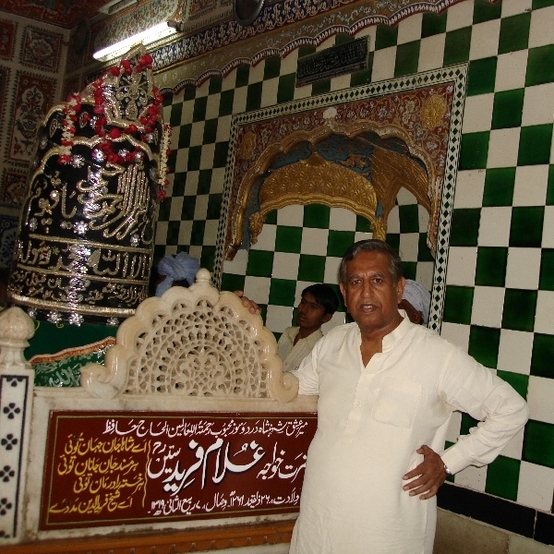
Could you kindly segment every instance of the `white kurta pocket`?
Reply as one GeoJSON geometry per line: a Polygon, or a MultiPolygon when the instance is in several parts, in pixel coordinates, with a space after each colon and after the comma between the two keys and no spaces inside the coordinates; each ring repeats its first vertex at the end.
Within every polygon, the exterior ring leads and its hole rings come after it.
{"type": "Polygon", "coordinates": [[[382,423],[401,428],[411,428],[414,422],[421,392],[421,384],[392,377],[386,380],[382,387],[378,390],[375,402],[373,406],[372,415],[374,419],[382,423]]]}

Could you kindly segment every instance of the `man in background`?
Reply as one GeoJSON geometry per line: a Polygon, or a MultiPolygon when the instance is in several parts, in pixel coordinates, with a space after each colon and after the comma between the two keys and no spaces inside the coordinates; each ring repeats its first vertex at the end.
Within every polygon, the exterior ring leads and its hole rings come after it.
{"type": "Polygon", "coordinates": [[[285,329],[278,342],[278,354],[283,362],[283,369],[288,372],[297,369],[304,357],[309,354],[315,344],[323,335],[320,327],[330,320],[338,307],[338,299],[332,288],[323,284],[313,284],[302,291],[301,300],[297,309],[296,326],[285,329]]]}
{"type": "MultiPolygon", "coordinates": [[[[320,327],[330,320],[338,307],[339,302],[337,296],[330,286],[322,284],[315,284],[309,286],[302,291],[301,300],[297,308],[297,326],[289,327],[282,334],[278,342],[278,354],[283,362],[283,370],[290,371],[296,370],[303,359],[323,335],[320,327]]],[[[240,298],[242,303],[251,313],[260,315],[261,311],[256,303],[244,295],[244,291],[233,291],[240,298]]]]}
{"type": "Polygon", "coordinates": [[[162,258],[156,268],[153,268],[150,280],[150,295],[161,296],[174,285],[183,286],[187,288],[195,282],[196,275],[200,268],[198,260],[190,256],[185,252],[180,252],[175,255],[167,255],[162,258]]]}

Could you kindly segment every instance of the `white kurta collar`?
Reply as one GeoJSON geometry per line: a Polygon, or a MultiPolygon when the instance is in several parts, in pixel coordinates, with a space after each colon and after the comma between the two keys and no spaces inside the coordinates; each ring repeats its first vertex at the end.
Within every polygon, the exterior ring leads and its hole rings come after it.
{"type": "Polygon", "coordinates": [[[383,337],[382,342],[382,353],[388,352],[393,349],[396,344],[405,336],[409,329],[412,324],[411,323],[405,311],[400,309],[399,312],[403,319],[399,325],[392,331],[388,334],[383,337]]]}

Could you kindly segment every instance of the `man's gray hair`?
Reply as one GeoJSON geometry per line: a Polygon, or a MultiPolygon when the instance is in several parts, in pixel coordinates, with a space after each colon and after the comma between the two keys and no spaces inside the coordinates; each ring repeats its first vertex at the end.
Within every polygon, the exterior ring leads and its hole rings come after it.
{"type": "Polygon", "coordinates": [[[339,278],[341,283],[345,284],[347,279],[347,273],[346,264],[350,261],[360,252],[380,252],[390,256],[390,264],[389,268],[395,285],[396,285],[402,276],[402,263],[398,254],[384,241],[376,239],[366,239],[355,243],[347,250],[342,259],[339,271],[339,278]]]}

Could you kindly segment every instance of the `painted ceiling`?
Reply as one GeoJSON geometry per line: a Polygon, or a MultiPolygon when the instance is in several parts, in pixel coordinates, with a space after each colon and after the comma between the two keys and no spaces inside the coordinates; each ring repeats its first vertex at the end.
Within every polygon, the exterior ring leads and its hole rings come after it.
{"type": "Polygon", "coordinates": [[[78,25],[83,20],[89,19],[98,13],[98,9],[106,3],[106,0],[0,0],[0,10],[9,13],[62,27],[68,29],[72,29],[78,25]]]}

